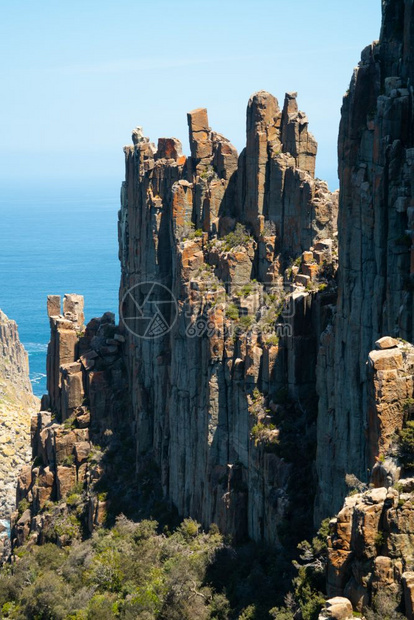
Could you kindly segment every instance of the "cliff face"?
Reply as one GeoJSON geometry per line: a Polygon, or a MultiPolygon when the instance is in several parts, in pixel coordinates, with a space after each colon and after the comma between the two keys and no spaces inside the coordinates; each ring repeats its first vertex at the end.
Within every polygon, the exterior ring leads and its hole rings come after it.
{"type": "Polygon", "coordinates": [[[7,519],[15,505],[15,489],[19,468],[30,459],[30,415],[37,400],[33,396],[29,375],[28,356],[19,340],[16,322],[8,319],[4,313],[0,311],[0,518],[7,519]]]}
{"type": "Polygon", "coordinates": [[[188,113],[191,157],[184,157],[179,140],[160,138],[157,149],[137,128],[133,134],[134,145],[125,148],[126,174],[118,223],[122,272],[120,295],[122,324],[127,341],[125,349],[137,449],[137,470],[150,461],[160,470],[164,494],[173,502],[182,516],[190,515],[206,524],[217,523],[224,532],[279,543],[278,529],[289,505],[287,489],[294,458],[293,442],[286,448],[280,421],[289,417],[303,429],[303,439],[312,432],[314,405],[302,406],[314,397],[317,340],[325,326],[332,295],[327,284],[335,270],[337,194],[331,194],[325,183],[314,178],[316,142],[309,132],[307,117],[297,109],[296,94],[286,95],[283,111],[270,93],[258,92],[249,100],[247,111],[247,144],[240,156],[228,140],[210,129],[205,108],[188,113]]]}
{"type": "MultiPolygon", "coordinates": [[[[111,502],[98,491],[105,476],[118,484],[126,432],[133,445],[135,461],[132,474],[156,493],[155,477],[160,477],[163,497],[173,503],[182,517],[191,516],[207,526],[216,522],[223,533],[283,546],[283,530],[295,527],[303,539],[314,497],[314,461],[316,448],[317,493],[315,523],[339,510],[350,485],[355,488],[331,523],[326,554],[328,603],[320,618],[346,618],[372,604],[377,594],[385,594],[414,618],[414,562],[412,538],[414,507],[414,426],[414,349],[413,345],[414,223],[413,43],[414,17],[413,1],[384,0],[381,39],[364,50],[343,105],[339,139],[340,198],[332,192],[314,176],[317,146],[304,113],[298,110],[295,93],[286,94],[283,109],[269,92],[257,92],[248,102],[246,147],[239,156],[229,140],[210,129],[205,108],[188,113],[191,156],[186,157],[177,138],[160,138],[156,148],[138,126],[132,134],[133,146],[125,147],[126,177],[122,187],[119,226],[121,275],[119,328],[109,313],[84,326],[83,299],[76,295],[57,296],[48,297],[51,339],[48,351],[48,393],[32,423],[33,464],[22,469],[16,497],[30,506],[15,518],[14,536],[17,542],[56,540],[61,546],[69,542],[74,509],[81,514],[86,534],[102,523],[111,502]],[[50,533],[50,524],[61,516],[66,526],[50,533]],[[409,464],[401,451],[401,437],[409,444],[409,464]]],[[[16,342],[14,327],[1,334],[9,356],[22,371],[16,372],[17,389],[25,391],[25,358],[16,342]]],[[[127,493],[131,503],[138,485],[127,493]]]]}
{"type": "Polygon", "coordinates": [[[317,471],[319,486],[315,517],[316,521],[338,509],[345,493],[345,475],[353,473],[362,480],[367,480],[367,469],[372,467],[376,449],[369,448],[370,429],[367,362],[368,354],[379,337],[388,335],[413,341],[413,284],[414,262],[413,236],[414,224],[413,177],[414,151],[412,87],[413,57],[413,3],[400,0],[383,1],[383,23],[380,40],[363,50],[361,61],[354,73],[349,90],[344,98],[339,138],[339,159],[340,193],[338,230],[339,260],[337,309],[334,325],[324,333],[318,361],[318,386],[319,398],[317,471]]]}

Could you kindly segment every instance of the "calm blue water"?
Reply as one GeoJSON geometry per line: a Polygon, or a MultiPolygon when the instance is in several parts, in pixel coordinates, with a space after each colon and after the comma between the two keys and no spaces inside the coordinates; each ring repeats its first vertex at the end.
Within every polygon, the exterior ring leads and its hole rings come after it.
{"type": "Polygon", "coordinates": [[[3,525],[6,529],[6,534],[9,539],[11,535],[10,521],[4,519],[0,519],[0,525],[3,525]]]}
{"type": "Polygon", "coordinates": [[[0,308],[11,318],[17,321],[21,340],[29,353],[31,378],[35,394],[40,396],[46,391],[45,370],[47,345],[49,338],[49,325],[46,310],[46,299],[48,294],[78,293],[84,295],[86,321],[109,310],[117,313],[120,270],[118,259],[117,226],[117,214],[119,207],[119,183],[98,183],[93,187],[73,186],[69,188],[61,186],[5,187],[0,185],[0,308]]]}

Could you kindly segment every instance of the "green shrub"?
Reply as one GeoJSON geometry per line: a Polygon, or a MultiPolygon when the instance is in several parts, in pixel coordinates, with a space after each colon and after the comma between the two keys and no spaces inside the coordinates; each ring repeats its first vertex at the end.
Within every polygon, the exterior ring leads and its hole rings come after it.
{"type": "Polygon", "coordinates": [[[67,554],[63,549],[57,548],[54,543],[47,543],[35,548],[34,552],[37,563],[41,569],[56,570],[60,567],[66,558],[67,554]]]}
{"type": "Polygon", "coordinates": [[[185,539],[189,540],[190,539],[196,537],[199,531],[200,527],[200,525],[195,521],[191,519],[185,519],[182,523],[179,529],[180,532],[184,535],[185,539]]]}
{"type": "Polygon", "coordinates": [[[73,486],[70,492],[70,494],[74,494],[78,495],[82,494],[84,487],[84,483],[81,481],[79,481],[73,486]]]}
{"type": "Polygon", "coordinates": [[[263,397],[262,393],[260,391],[256,386],[253,390],[252,395],[254,401],[261,401],[263,397]]]}
{"type": "Polygon", "coordinates": [[[275,333],[273,334],[267,334],[264,336],[264,340],[265,344],[269,345],[276,346],[279,344],[279,337],[275,333]]]}
{"type": "MultiPolygon", "coordinates": [[[[135,526],[133,533],[134,540],[137,541],[148,540],[155,536],[157,531],[158,523],[155,521],[147,520],[143,520],[135,526]]],[[[119,529],[119,518],[116,525],[119,529]]]]}
{"type": "Polygon", "coordinates": [[[73,413],[73,415],[66,419],[63,423],[63,427],[67,430],[75,428],[77,424],[76,419],[76,417],[73,413]]]}
{"type": "Polygon", "coordinates": [[[225,594],[215,593],[212,597],[209,607],[210,611],[210,618],[218,620],[227,620],[230,618],[230,614],[231,610],[229,602],[225,594]]]}
{"type": "Polygon", "coordinates": [[[266,428],[264,424],[260,422],[259,423],[253,426],[250,433],[252,438],[256,440],[258,440],[263,434],[266,428]]]}
{"type": "Polygon", "coordinates": [[[227,317],[233,320],[238,320],[239,318],[239,311],[237,306],[233,303],[229,303],[228,305],[227,303],[225,314],[226,312],[226,317],[227,317]]]}
{"type": "Polygon", "coordinates": [[[409,398],[404,401],[403,406],[404,411],[410,411],[413,407],[414,409],[414,398],[409,398]]]}
{"type": "Polygon", "coordinates": [[[234,248],[240,246],[247,247],[251,239],[250,235],[246,229],[242,224],[238,223],[236,226],[235,230],[228,234],[224,239],[225,242],[224,247],[225,251],[229,251],[234,248]]]}
{"type": "Polygon", "coordinates": [[[65,500],[67,505],[73,507],[73,506],[77,506],[81,501],[82,499],[81,495],[76,493],[71,493],[65,500]]]}
{"type": "Polygon", "coordinates": [[[71,467],[74,463],[75,458],[73,454],[72,454],[65,456],[65,457],[62,461],[62,465],[66,467],[71,467]]]}
{"type": "Polygon", "coordinates": [[[1,617],[4,618],[11,618],[15,617],[16,605],[14,602],[7,602],[6,604],[5,602],[1,609],[1,617]]]}
{"type": "Polygon", "coordinates": [[[312,539],[312,545],[314,552],[318,555],[327,553],[328,546],[327,545],[327,540],[330,532],[330,528],[329,524],[331,519],[327,518],[323,520],[319,529],[316,536],[312,539]]]}
{"type": "Polygon", "coordinates": [[[255,440],[256,445],[260,441],[266,442],[270,444],[274,443],[278,445],[278,439],[272,437],[271,431],[275,430],[276,428],[274,424],[263,424],[262,422],[258,422],[257,424],[252,427],[250,434],[251,438],[255,440]]]}
{"type": "Polygon", "coordinates": [[[254,318],[252,316],[248,315],[242,315],[240,318],[240,323],[241,327],[247,330],[254,322],[254,318]]]}
{"type": "Polygon", "coordinates": [[[74,514],[66,515],[68,514],[62,514],[53,522],[52,528],[54,535],[59,538],[65,538],[67,543],[80,538],[81,533],[81,529],[80,524],[77,518],[74,514]]]}
{"type": "Polygon", "coordinates": [[[91,600],[88,607],[87,614],[88,620],[112,620],[115,618],[119,617],[119,611],[117,603],[114,596],[108,593],[103,594],[96,594],[91,600]]]}
{"type": "Polygon", "coordinates": [[[239,620],[254,620],[256,617],[256,608],[253,604],[242,610],[242,611],[239,617],[239,620]]]}
{"type": "Polygon", "coordinates": [[[25,511],[29,508],[30,508],[30,504],[26,497],[25,499],[24,497],[19,503],[18,506],[18,511],[19,517],[22,516],[25,511]]]}
{"type": "Polygon", "coordinates": [[[59,620],[64,620],[67,616],[70,610],[69,604],[71,592],[70,585],[64,582],[62,578],[52,571],[46,571],[30,585],[23,590],[21,598],[21,603],[24,610],[24,615],[19,617],[25,618],[59,620]]]}
{"type": "Polygon", "coordinates": [[[303,620],[317,620],[321,609],[325,601],[325,597],[315,588],[314,578],[311,570],[306,567],[299,567],[298,576],[294,581],[295,585],[295,598],[300,608],[303,620]]]}
{"type": "Polygon", "coordinates": [[[241,291],[243,297],[247,297],[252,293],[253,289],[253,288],[252,284],[246,284],[242,286],[241,291]]]}
{"type": "Polygon", "coordinates": [[[381,548],[384,544],[385,540],[384,535],[382,531],[378,531],[376,535],[375,536],[375,541],[374,539],[375,545],[379,548],[381,548]]]}
{"type": "MultiPolygon", "coordinates": [[[[193,519],[186,519],[175,529],[159,535],[157,522],[152,520],[132,521],[119,514],[112,528],[99,528],[89,539],[81,541],[79,536],[62,549],[52,543],[18,548],[19,561],[0,569],[0,616],[18,619],[31,618],[42,620],[101,620],[117,618],[150,620],[156,618],[160,620],[229,620],[235,618],[269,618],[269,610],[282,603],[280,593],[290,575],[291,563],[271,549],[251,542],[235,547],[225,544],[217,527],[213,523],[208,534],[193,519]]],[[[62,536],[71,535],[79,524],[70,509],[69,514],[61,513],[62,506],[52,505],[48,517],[51,521],[50,532],[62,536]]],[[[259,391],[254,391],[257,400],[263,399],[259,391]]],[[[279,617],[290,620],[290,615],[279,617]]]]}
{"type": "Polygon", "coordinates": [[[398,603],[396,599],[393,596],[383,592],[380,592],[374,596],[371,607],[369,608],[364,608],[363,612],[366,620],[404,620],[405,616],[397,611],[398,603]]]}
{"type": "Polygon", "coordinates": [[[276,608],[271,609],[269,613],[271,617],[272,618],[276,620],[294,620],[295,616],[293,612],[288,609],[284,608],[274,607],[276,608]]]}

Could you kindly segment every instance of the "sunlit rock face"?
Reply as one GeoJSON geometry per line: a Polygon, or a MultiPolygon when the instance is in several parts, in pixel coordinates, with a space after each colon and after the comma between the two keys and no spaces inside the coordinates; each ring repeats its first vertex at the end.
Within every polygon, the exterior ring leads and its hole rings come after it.
{"type": "Polygon", "coordinates": [[[15,507],[16,497],[16,482],[20,467],[27,462],[30,457],[30,416],[36,405],[37,400],[33,395],[29,375],[28,355],[20,342],[16,323],[10,319],[0,310],[0,519],[7,520],[15,507]]]}

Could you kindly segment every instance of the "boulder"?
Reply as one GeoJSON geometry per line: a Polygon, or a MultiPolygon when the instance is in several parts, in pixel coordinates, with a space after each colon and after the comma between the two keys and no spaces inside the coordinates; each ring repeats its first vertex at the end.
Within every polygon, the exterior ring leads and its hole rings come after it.
{"type": "Polygon", "coordinates": [[[376,348],[380,350],[391,349],[399,346],[397,345],[399,344],[397,340],[391,337],[387,336],[386,336],[377,340],[375,343],[376,348]]]}
{"type": "Polygon", "coordinates": [[[397,370],[402,369],[403,365],[402,354],[400,349],[391,349],[377,350],[369,352],[369,361],[377,371],[382,370],[397,370]]]}
{"type": "Polygon", "coordinates": [[[347,598],[341,597],[335,597],[326,601],[324,608],[322,612],[319,616],[319,620],[325,620],[329,619],[338,620],[353,620],[353,610],[351,602],[347,598]]]}

